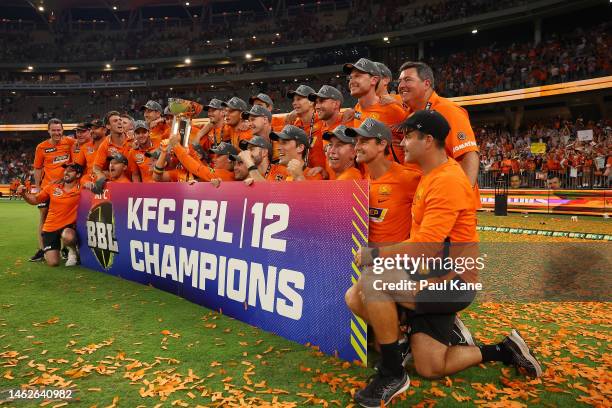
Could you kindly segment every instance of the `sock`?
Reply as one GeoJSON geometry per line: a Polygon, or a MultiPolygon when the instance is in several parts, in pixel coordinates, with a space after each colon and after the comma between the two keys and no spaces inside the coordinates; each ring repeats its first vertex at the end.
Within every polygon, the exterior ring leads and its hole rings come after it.
{"type": "Polygon", "coordinates": [[[401,377],[403,373],[402,361],[400,347],[397,341],[389,344],[381,344],[382,365],[389,374],[395,377],[401,377]]]}
{"type": "Polygon", "coordinates": [[[481,352],[482,356],[482,362],[493,361],[500,361],[506,363],[512,363],[512,353],[501,343],[493,345],[482,345],[478,346],[481,352]]]}
{"type": "Polygon", "coordinates": [[[67,247],[68,252],[68,256],[70,257],[74,256],[75,258],[77,255],[76,249],[72,247],[67,247]]]}

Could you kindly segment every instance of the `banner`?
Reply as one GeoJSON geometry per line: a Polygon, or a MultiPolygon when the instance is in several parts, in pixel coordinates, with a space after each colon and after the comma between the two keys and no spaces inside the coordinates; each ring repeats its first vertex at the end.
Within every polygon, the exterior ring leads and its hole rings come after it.
{"type": "MultiPolygon", "coordinates": [[[[547,190],[525,189],[508,189],[508,211],[514,211],[544,213],[588,215],[596,215],[601,216],[612,212],[612,190],[547,190]]],[[[483,208],[494,208],[495,200],[493,189],[480,189],[481,201],[483,208]]]]}
{"type": "Polygon", "coordinates": [[[593,131],[592,129],[588,129],[586,130],[581,130],[577,131],[577,139],[580,141],[589,141],[593,140],[593,131]]]}
{"type": "Polygon", "coordinates": [[[353,315],[345,304],[344,294],[357,278],[359,271],[352,262],[354,249],[367,243],[368,185],[365,181],[324,181],[301,183],[256,183],[252,186],[227,182],[216,188],[209,183],[188,184],[184,183],[111,183],[103,195],[82,194],[78,212],[77,230],[80,237],[80,255],[83,266],[167,291],[193,302],[302,344],[311,343],[326,353],[349,361],[358,360],[366,362],[367,331],[365,323],[353,315]]]}
{"type": "Polygon", "coordinates": [[[530,148],[531,153],[534,154],[545,154],[546,152],[546,143],[531,143],[530,148]]]}

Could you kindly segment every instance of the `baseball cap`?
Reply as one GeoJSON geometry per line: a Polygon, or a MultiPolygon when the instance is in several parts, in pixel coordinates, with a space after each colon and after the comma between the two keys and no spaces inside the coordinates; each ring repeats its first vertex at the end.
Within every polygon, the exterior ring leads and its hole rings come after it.
{"type": "Polygon", "coordinates": [[[380,62],[375,62],[375,63],[378,68],[379,72],[380,72],[382,77],[393,79],[393,76],[391,71],[384,63],[380,62]]]}
{"type": "Polygon", "coordinates": [[[104,127],[104,124],[102,120],[100,119],[95,119],[90,122],[90,126],[93,128],[97,128],[104,127]]]}
{"type": "Polygon", "coordinates": [[[128,163],[128,159],[122,154],[117,152],[112,154],[107,157],[107,160],[110,161],[114,160],[124,164],[127,165],[128,163]]]}
{"type": "Polygon", "coordinates": [[[250,115],[251,116],[263,116],[267,117],[270,122],[272,121],[272,113],[266,108],[262,106],[258,105],[253,105],[249,111],[242,112],[242,118],[244,119],[248,119],[250,115]]]}
{"type": "Polygon", "coordinates": [[[249,104],[251,104],[252,105],[255,100],[259,100],[271,106],[273,105],[273,101],[272,101],[271,97],[264,93],[260,93],[255,96],[251,96],[249,99],[249,104]]]}
{"type": "Polygon", "coordinates": [[[293,125],[286,125],[281,132],[272,132],[270,135],[270,139],[275,140],[280,140],[278,139],[287,140],[295,140],[299,144],[303,144],[308,147],[309,146],[307,134],[300,128],[293,125]]]}
{"type": "Polygon", "coordinates": [[[315,102],[317,98],[326,99],[331,99],[340,101],[342,104],[343,100],[343,96],[341,92],[334,87],[327,85],[323,85],[317,93],[314,92],[308,95],[308,99],[315,102]]]}
{"type": "Polygon", "coordinates": [[[248,107],[245,101],[237,97],[232,97],[231,99],[226,102],[222,102],[221,106],[223,107],[227,107],[233,110],[238,110],[242,112],[247,111],[248,107]]]}
{"type": "Polygon", "coordinates": [[[298,95],[304,97],[308,97],[310,94],[315,93],[314,89],[309,86],[305,85],[300,85],[294,90],[290,90],[287,94],[288,98],[290,98],[290,99],[294,97],[294,95],[298,95]]]}
{"type": "Polygon", "coordinates": [[[345,125],[339,125],[331,132],[327,131],[322,135],[323,139],[329,141],[333,137],[334,137],[338,138],[341,142],[346,143],[354,144],[355,143],[355,139],[353,137],[347,136],[345,132],[347,128],[345,125]]]}
{"type": "Polygon", "coordinates": [[[223,107],[223,101],[222,101],[218,99],[215,98],[211,99],[208,105],[204,105],[203,110],[208,111],[208,109],[212,108],[215,109],[222,109],[223,107]]]}
{"type": "Polygon", "coordinates": [[[140,109],[141,111],[147,109],[154,110],[152,111],[157,111],[161,113],[163,111],[162,106],[157,102],[152,100],[148,100],[146,104],[142,105],[140,109]]]}
{"type": "Polygon", "coordinates": [[[92,127],[91,123],[83,122],[79,123],[75,126],[75,131],[84,130],[88,130],[92,127]]]}
{"type": "Polygon", "coordinates": [[[84,170],[83,166],[80,165],[80,164],[73,162],[69,162],[62,164],[63,169],[64,168],[68,168],[69,167],[73,169],[78,173],[83,174],[84,170]]]}
{"type": "Polygon", "coordinates": [[[247,150],[249,145],[251,145],[266,149],[270,151],[272,150],[272,146],[270,142],[263,137],[258,135],[254,135],[250,140],[242,140],[239,142],[239,146],[241,150],[247,150]]]}
{"type": "Polygon", "coordinates": [[[360,58],[356,63],[352,64],[350,63],[344,64],[343,68],[343,72],[349,75],[354,68],[362,72],[367,73],[374,76],[381,76],[381,73],[376,63],[366,58],[360,58]]]}
{"type": "Polygon", "coordinates": [[[226,155],[237,154],[238,152],[236,148],[231,144],[226,142],[221,142],[215,147],[209,149],[209,152],[220,155],[226,155]]]}
{"type": "Polygon", "coordinates": [[[142,128],[143,129],[149,130],[149,127],[146,122],[142,120],[137,120],[139,121],[135,121],[134,126],[134,131],[135,131],[142,128]]]}
{"type": "Polygon", "coordinates": [[[445,140],[450,130],[450,127],[446,119],[438,112],[434,110],[421,110],[416,112],[398,125],[397,128],[404,132],[415,130],[421,131],[422,133],[431,135],[438,140],[445,140]]]}
{"type": "Polygon", "coordinates": [[[242,159],[236,154],[231,154],[228,156],[231,161],[240,162],[242,162],[242,159]]]}
{"type": "Polygon", "coordinates": [[[345,130],[346,135],[353,138],[359,136],[370,138],[377,138],[381,140],[385,140],[391,143],[392,139],[392,134],[390,129],[383,123],[377,120],[371,118],[367,118],[358,128],[350,128],[350,127],[345,130]]]}

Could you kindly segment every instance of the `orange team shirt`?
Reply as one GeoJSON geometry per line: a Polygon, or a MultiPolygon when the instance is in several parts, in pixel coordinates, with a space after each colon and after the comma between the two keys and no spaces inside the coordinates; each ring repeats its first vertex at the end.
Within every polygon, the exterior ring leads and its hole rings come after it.
{"type": "Polygon", "coordinates": [[[69,191],[65,192],[63,183],[49,183],[36,196],[36,201],[40,203],[50,200],[49,209],[42,231],[47,232],[51,232],[56,231],[68,225],[76,223],[78,205],[80,198],[81,188],[78,184],[69,191]]]}
{"type": "Polygon", "coordinates": [[[281,132],[284,127],[286,123],[285,122],[285,115],[278,115],[278,114],[272,116],[272,121],[271,123],[272,131],[277,132],[281,132]]]}
{"type": "Polygon", "coordinates": [[[290,176],[287,170],[286,166],[274,164],[270,164],[270,169],[267,173],[263,175],[266,181],[287,181],[290,176]]]}
{"type": "Polygon", "coordinates": [[[57,145],[52,144],[49,139],[38,144],[36,149],[33,167],[36,169],[42,169],[43,173],[40,187],[44,187],[52,182],[57,181],[62,179],[64,171],[62,165],[70,160],[72,146],[76,141],[75,139],[67,137],[63,137],[57,145]]]}
{"type": "Polygon", "coordinates": [[[200,144],[205,151],[207,151],[215,145],[216,145],[223,141],[229,141],[229,139],[224,133],[229,131],[229,129],[225,130],[226,126],[223,126],[218,128],[213,128],[205,135],[200,139],[200,144]]]}
{"type": "Polygon", "coordinates": [[[151,140],[151,144],[148,148],[140,149],[131,148],[127,155],[128,163],[128,169],[131,174],[140,174],[141,182],[145,182],[147,183],[154,182],[153,175],[153,166],[157,163],[155,159],[146,156],[146,153],[151,153],[158,149],[160,142],[159,140],[151,140]]]}
{"type": "Polygon", "coordinates": [[[387,172],[377,179],[372,179],[368,176],[370,186],[369,197],[369,242],[377,244],[388,244],[402,242],[409,238],[412,219],[410,210],[415,192],[422,173],[411,168],[407,168],[395,162],[391,162],[391,166],[387,172]]]}
{"type": "Polygon", "coordinates": [[[108,169],[108,165],[107,158],[110,154],[120,153],[127,157],[128,153],[132,146],[131,142],[124,138],[124,142],[122,145],[118,145],[111,141],[111,136],[107,136],[98,147],[95,160],[93,165],[98,167],[102,170],[108,169]]]}
{"type": "Polygon", "coordinates": [[[85,168],[85,172],[82,177],[82,180],[92,181],[93,173],[93,169],[95,158],[96,160],[97,149],[93,140],[86,143],[80,147],[80,150],[76,157],[73,158],[74,162],[81,165],[85,168]]]}
{"type": "MultiPolygon", "coordinates": [[[[448,121],[450,128],[450,132],[446,139],[445,149],[448,156],[460,162],[460,157],[466,153],[473,151],[478,152],[479,150],[473,130],[471,126],[468,113],[464,108],[445,98],[441,97],[434,91],[429,100],[431,104],[430,108],[439,112],[448,121]]],[[[479,190],[476,182],[473,189],[474,191],[474,200],[477,206],[477,209],[481,207],[479,190]]]]}
{"type": "Polygon", "coordinates": [[[26,188],[26,191],[29,192],[30,192],[31,186],[31,182],[29,178],[27,179],[26,180],[24,184],[26,188]]]}
{"type": "Polygon", "coordinates": [[[13,180],[10,184],[10,189],[14,191],[15,189],[16,191],[20,184],[21,183],[17,180],[13,180]]]}
{"type": "Polygon", "coordinates": [[[234,181],[234,172],[223,169],[214,169],[204,164],[190,155],[187,149],[182,146],[178,145],[174,147],[174,153],[180,162],[187,171],[204,181],[209,181],[214,178],[218,178],[224,181],[234,181]]]}
{"type": "MultiPolygon", "coordinates": [[[[392,129],[406,118],[408,114],[402,107],[401,105],[394,103],[384,105],[377,103],[365,109],[364,110],[358,102],[354,107],[355,115],[354,113],[353,127],[359,127],[366,118],[371,118],[382,122],[392,129]]],[[[400,163],[404,163],[404,153],[403,149],[400,145],[403,136],[401,133],[392,131],[392,140],[393,150],[400,163]]],[[[389,159],[394,160],[393,155],[389,159]]]]}
{"type": "Polygon", "coordinates": [[[121,183],[130,183],[132,182],[130,178],[129,178],[124,174],[122,174],[119,178],[115,179],[109,180],[110,182],[121,183]]]}
{"type": "Polygon", "coordinates": [[[249,140],[253,137],[252,131],[250,128],[246,130],[240,130],[236,127],[226,126],[224,129],[224,137],[227,137],[231,143],[236,149],[240,150],[239,143],[242,140],[249,140]],[[225,136],[225,131],[227,128],[228,136],[225,136]]]}
{"type": "Polygon", "coordinates": [[[168,139],[170,135],[171,126],[164,122],[160,122],[154,127],[149,131],[150,137],[152,141],[158,143],[162,140],[168,139]]]}
{"type": "Polygon", "coordinates": [[[304,123],[301,118],[297,118],[294,122],[294,126],[298,127],[304,130],[307,136],[312,138],[308,155],[308,165],[312,167],[321,167],[325,168],[326,160],[324,152],[324,147],[322,133],[325,123],[319,119],[317,114],[315,113],[313,129],[311,135],[311,122],[304,123]]]}
{"type": "Polygon", "coordinates": [[[356,180],[363,179],[363,175],[359,169],[355,167],[350,167],[352,168],[347,169],[340,174],[340,175],[335,177],[335,180],[356,180]]]}
{"type": "Polygon", "coordinates": [[[450,157],[447,162],[433,170],[422,178],[417,189],[412,208],[413,220],[410,239],[411,242],[433,242],[440,243],[449,238],[451,242],[478,242],[476,211],[473,199],[473,191],[468,179],[460,165],[450,157]]]}

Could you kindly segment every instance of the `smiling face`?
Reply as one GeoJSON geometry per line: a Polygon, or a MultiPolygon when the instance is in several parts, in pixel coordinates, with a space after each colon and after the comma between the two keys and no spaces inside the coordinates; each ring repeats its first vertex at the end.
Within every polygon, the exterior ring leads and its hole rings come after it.
{"type": "Polygon", "coordinates": [[[263,162],[264,158],[268,156],[268,150],[260,147],[259,146],[249,145],[248,148],[249,152],[250,152],[254,162],[254,164],[258,166],[263,162]]]}
{"type": "Polygon", "coordinates": [[[278,149],[279,151],[279,164],[286,165],[288,164],[290,160],[295,159],[302,160],[302,153],[304,149],[304,145],[300,144],[298,147],[296,140],[289,140],[279,139],[278,149]]]}
{"type": "Polygon", "coordinates": [[[248,170],[245,164],[241,160],[234,162],[234,179],[240,181],[238,180],[243,180],[247,178],[248,174],[248,170]]]}
{"type": "Polygon", "coordinates": [[[422,80],[418,75],[417,68],[409,68],[404,70],[400,73],[399,80],[398,90],[403,102],[407,104],[410,100],[422,100],[429,89],[431,89],[431,82],[428,80],[422,80]]]}
{"type": "Polygon", "coordinates": [[[297,115],[305,114],[307,113],[313,108],[314,104],[306,97],[305,97],[295,94],[293,97],[292,106],[294,110],[295,110],[297,115]]]}
{"type": "Polygon", "coordinates": [[[353,69],[350,74],[349,79],[349,90],[352,97],[359,98],[367,94],[370,90],[375,88],[378,81],[378,77],[373,76],[367,73],[362,72],[356,69],[353,69]]]}
{"type": "Polygon", "coordinates": [[[66,183],[71,183],[75,181],[80,174],[81,173],[77,173],[74,168],[70,167],[66,167],[64,171],[63,180],[66,183]]]}
{"type": "Polygon", "coordinates": [[[149,142],[149,131],[146,129],[142,128],[138,128],[135,132],[135,139],[136,141],[139,146],[144,146],[148,144],[149,142]]]}
{"type": "Polygon", "coordinates": [[[266,125],[270,123],[269,122],[267,118],[263,116],[255,116],[251,115],[250,117],[249,115],[249,123],[250,127],[252,130],[253,134],[258,135],[264,135],[266,129],[266,125]]]}
{"type": "Polygon", "coordinates": [[[106,125],[107,129],[109,129],[111,133],[115,134],[119,134],[123,133],[124,130],[122,118],[118,115],[113,115],[108,118],[108,124],[106,125]]]}
{"type": "Polygon", "coordinates": [[[217,169],[221,169],[230,170],[232,166],[232,162],[229,160],[229,156],[225,154],[214,154],[212,161],[213,159],[214,168],[217,169]]]}
{"type": "Polygon", "coordinates": [[[353,165],[354,163],[356,153],[355,152],[355,146],[349,143],[345,143],[336,137],[332,137],[329,142],[327,149],[327,155],[329,167],[336,172],[341,171],[353,165]]]}
{"type": "Polygon", "coordinates": [[[80,145],[82,145],[90,140],[91,134],[90,130],[88,129],[78,129],[80,130],[76,130],[76,137],[79,144],[80,145]]]}
{"type": "Polygon", "coordinates": [[[149,124],[153,121],[159,119],[161,116],[161,112],[154,110],[146,108],[145,107],[144,114],[144,118],[147,124],[149,124]]]}
{"type": "Polygon", "coordinates": [[[225,114],[223,109],[221,109],[209,108],[208,112],[208,116],[211,122],[211,123],[215,125],[223,122],[224,120],[224,116],[225,114]]]}
{"type": "Polygon", "coordinates": [[[379,141],[375,138],[368,138],[360,136],[357,136],[356,140],[355,151],[356,155],[356,159],[358,163],[367,163],[371,162],[376,159],[380,155],[384,155],[385,148],[387,145],[386,141],[377,142],[379,141]]]}
{"type": "Polygon", "coordinates": [[[317,99],[315,107],[315,111],[321,120],[328,120],[332,118],[338,111],[339,113],[340,106],[340,102],[336,100],[328,98],[324,99],[318,98],[317,99]]]}
{"type": "Polygon", "coordinates": [[[54,123],[50,125],[49,126],[48,133],[53,143],[58,143],[60,142],[63,135],[63,125],[54,123]]]}
{"type": "Polygon", "coordinates": [[[225,118],[224,116],[225,123],[233,127],[237,126],[240,123],[241,119],[241,111],[228,108],[225,108],[225,118]]]}

